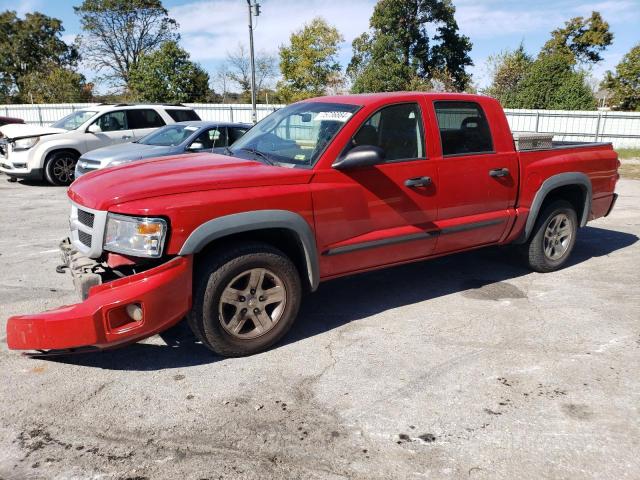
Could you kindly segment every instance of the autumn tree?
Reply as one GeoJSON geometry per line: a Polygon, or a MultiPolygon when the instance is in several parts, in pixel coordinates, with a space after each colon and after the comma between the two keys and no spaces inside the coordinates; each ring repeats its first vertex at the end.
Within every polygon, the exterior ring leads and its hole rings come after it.
{"type": "Polygon", "coordinates": [[[141,57],[158,49],[166,42],[179,40],[176,21],[168,16],[168,12],[160,0],[84,0],[80,6],[73,8],[78,16],[84,33],[80,37],[81,52],[85,61],[96,70],[104,73],[104,78],[114,85],[129,87],[130,71],[135,69],[141,57]]]}
{"type": "MultiPolygon", "coordinates": [[[[251,67],[249,53],[247,48],[243,44],[239,43],[233,51],[227,53],[227,58],[226,63],[222,69],[229,80],[233,83],[237,84],[241,91],[243,101],[249,102],[251,97],[251,67]]],[[[258,98],[261,91],[269,85],[270,81],[276,77],[277,73],[276,58],[263,52],[259,52],[255,57],[256,83],[256,90],[258,98]]]]}
{"type": "Polygon", "coordinates": [[[318,16],[301,29],[291,34],[289,44],[281,46],[279,50],[280,62],[280,69],[283,79],[278,85],[278,97],[287,103],[324,94],[339,87],[343,83],[340,64],[337,57],[339,45],[344,39],[338,30],[323,19],[318,16]]]}
{"type": "Polygon", "coordinates": [[[586,82],[586,74],[582,71],[575,70],[571,64],[567,62],[566,56],[559,54],[542,54],[532,63],[526,74],[519,84],[512,104],[513,108],[563,110],[593,110],[596,105],[594,94],[586,82]]]}
{"type": "Polygon", "coordinates": [[[599,12],[593,11],[590,17],[575,17],[566,22],[564,26],[551,32],[551,37],[542,48],[542,54],[562,54],[574,57],[576,62],[586,64],[599,63],[602,59],[601,53],[613,42],[613,35],[609,29],[609,24],[604,20],[599,12]]]}
{"type": "Polygon", "coordinates": [[[87,82],[83,75],[71,69],[58,66],[54,64],[50,64],[25,76],[23,84],[23,97],[30,102],[37,103],[81,103],[90,102],[92,99],[93,84],[87,82]]]}
{"type": "Polygon", "coordinates": [[[531,67],[534,60],[525,50],[524,46],[522,43],[518,48],[512,51],[508,50],[500,53],[489,58],[489,62],[491,73],[491,85],[483,92],[488,95],[498,99],[504,108],[516,108],[518,92],[522,81],[527,75],[531,67]]]}
{"type": "Polygon", "coordinates": [[[69,45],[61,39],[64,30],[61,20],[36,12],[27,14],[23,18],[19,18],[13,10],[0,13],[0,92],[6,101],[26,102],[30,101],[29,93],[26,88],[26,84],[33,85],[33,74],[49,69],[71,69],[75,67],[78,60],[78,51],[74,45],[69,45]]]}
{"type": "Polygon", "coordinates": [[[611,103],[615,109],[631,111],[640,111],[640,42],[627,53],[616,67],[615,73],[608,70],[602,86],[611,91],[612,95],[611,103]]]}
{"type": "Polygon", "coordinates": [[[142,55],[136,65],[130,72],[129,84],[132,95],[139,101],[156,102],[173,102],[177,103],[186,102],[206,102],[209,97],[209,75],[197,64],[191,61],[188,53],[175,42],[171,41],[164,43],[160,48],[147,54],[142,55]]]}
{"type": "Polygon", "coordinates": [[[464,90],[470,85],[470,77],[465,68],[473,64],[470,58],[471,43],[468,37],[460,34],[455,17],[455,8],[450,0],[379,0],[370,19],[370,31],[364,33],[353,41],[353,57],[346,71],[352,82],[353,92],[431,89],[435,80],[444,85],[447,90],[464,90]]]}

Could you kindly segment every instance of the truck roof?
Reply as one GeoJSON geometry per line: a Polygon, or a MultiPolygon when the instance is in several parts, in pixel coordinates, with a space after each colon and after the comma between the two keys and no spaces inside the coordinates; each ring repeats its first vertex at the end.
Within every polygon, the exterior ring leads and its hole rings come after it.
{"type": "Polygon", "coordinates": [[[431,100],[440,100],[444,101],[448,100],[469,101],[491,98],[483,95],[463,93],[425,92],[416,92],[404,91],[402,92],[393,92],[371,93],[341,95],[325,96],[312,98],[304,101],[345,103],[356,105],[369,105],[390,100],[400,100],[418,95],[422,95],[431,100]]]}

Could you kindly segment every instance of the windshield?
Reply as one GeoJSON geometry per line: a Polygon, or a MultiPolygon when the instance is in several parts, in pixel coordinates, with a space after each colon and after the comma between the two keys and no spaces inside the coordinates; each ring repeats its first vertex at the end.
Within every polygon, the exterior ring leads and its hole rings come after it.
{"type": "Polygon", "coordinates": [[[309,166],[313,165],[341,128],[359,107],[354,105],[318,102],[303,102],[286,107],[273,113],[258,123],[232,145],[231,150],[233,154],[244,151],[255,152],[255,157],[266,157],[273,162],[289,164],[296,166],[309,166]]]}
{"type": "Polygon", "coordinates": [[[57,128],[61,128],[67,130],[75,130],[83,124],[97,113],[96,111],[85,110],[81,110],[73,113],[64,117],[51,125],[52,127],[57,128]]]}
{"type": "Polygon", "coordinates": [[[175,146],[181,144],[195,132],[199,129],[195,126],[179,125],[171,125],[160,128],[139,140],[138,143],[147,145],[162,146],[175,146]]]}

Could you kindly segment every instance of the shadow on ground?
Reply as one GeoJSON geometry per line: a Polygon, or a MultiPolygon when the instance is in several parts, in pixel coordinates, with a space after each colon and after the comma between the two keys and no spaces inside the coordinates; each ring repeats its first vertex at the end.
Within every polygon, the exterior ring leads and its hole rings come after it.
{"type": "MultiPolygon", "coordinates": [[[[496,248],[483,249],[335,280],[322,284],[317,292],[305,298],[296,323],[280,345],[284,345],[321,334],[349,323],[391,309],[462,291],[471,296],[482,293],[484,288],[492,285],[491,294],[499,298],[519,298],[520,292],[512,285],[500,283],[531,273],[518,260],[509,248],[496,248]]],[[[209,351],[194,338],[185,321],[161,336],[167,345],[139,343],[119,350],[81,354],[73,356],[50,358],[54,361],[99,368],[119,370],[155,370],[213,363],[222,359],[209,351]]],[[[638,237],[627,233],[598,228],[587,227],[581,230],[568,268],[596,257],[602,257],[637,243],[638,237]]]]}

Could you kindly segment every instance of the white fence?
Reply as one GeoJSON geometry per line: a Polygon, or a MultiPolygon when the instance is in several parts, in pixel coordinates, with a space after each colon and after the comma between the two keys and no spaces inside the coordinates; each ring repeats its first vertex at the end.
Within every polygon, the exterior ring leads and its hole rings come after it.
{"type": "Polygon", "coordinates": [[[505,109],[511,129],[518,132],[530,132],[553,133],[555,140],[584,141],[611,142],[617,148],[640,148],[640,112],[583,111],[526,110],[505,109]]]}
{"type": "MultiPolygon", "coordinates": [[[[535,132],[554,133],[557,140],[612,142],[616,148],[640,148],[640,113],[630,112],[525,110],[506,109],[506,114],[512,130],[519,132],[535,132]]],[[[27,105],[0,105],[0,115],[23,118],[27,123],[43,125],[47,125],[78,109],[87,107],[94,104],[49,104],[27,105]]],[[[244,122],[251,123],[251,106],[246,104],[185,104],[194,108],[203,120],[244,122]]],[[[283,105],[257,105],[258,119],[261,119],[283,105]]]]}

